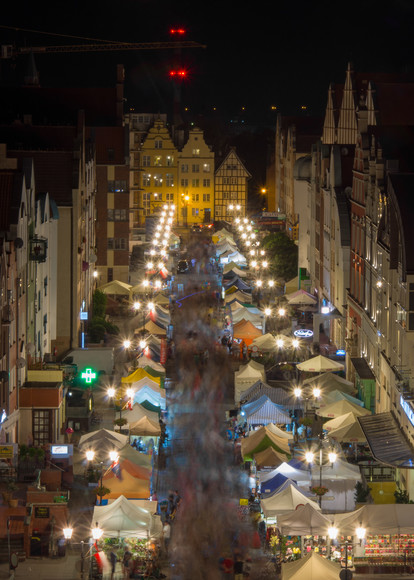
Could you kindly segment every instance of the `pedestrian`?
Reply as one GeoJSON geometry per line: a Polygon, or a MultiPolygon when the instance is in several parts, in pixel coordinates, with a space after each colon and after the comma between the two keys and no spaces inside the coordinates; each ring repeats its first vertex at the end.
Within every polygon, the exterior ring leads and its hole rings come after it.
{"type": "Polygon", "coordinates": [[[171,528],[170,524],[167,520],[164,524],[163,529],[163,538],[165,549],[166,554],[168,557],[168,551],[171,534],[171,528]]]}
{"type": "Polygon", "coordinates": [[[239,553],[236,557],[234,564],[234,580],[243,580],[244,577],[243,574],[244,563],[242,558],[240,554],[239,553]]]}
{"type": "Polygon", "coordinates": [[[130,577],[131,570],[132,554],[129,550],[130,549],[126,548],[124,553],[122,562],[123,568],[123,570],[124,580],[128,580],[130,577]]]}
{"type": "Polygon", "coordinates": [[[243,340],[242,354],[243,352],[243,361],[247,361],[248,359],[248,349],[247,345],[243,340]]]}
{"type": "Polygon", "coordinates": [[[258,531],[261,542],[262,547],[264,547],[266,543],[266,525],[265,521],[261,518],[258,524],[258,531]]]}
{"type": "Polygon", "coordinates": [[[117,560],[117,556],[113,548],[112,548],[110,552],[110,556],[111,572],[111,580],[114,580],[115,571],[116,567],[117,560]]]}

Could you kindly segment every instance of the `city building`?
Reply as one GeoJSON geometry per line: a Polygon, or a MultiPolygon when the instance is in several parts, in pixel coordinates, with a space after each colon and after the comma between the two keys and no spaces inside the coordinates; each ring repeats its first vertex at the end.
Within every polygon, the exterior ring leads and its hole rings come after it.
{"type": "Polygon", "coordinates": [[[215,209],[214,211],[216,220],[232,221],[239,216],[243,217],[246,215],[248,182],[251,176],[237,154],[233,147],[224,158],[216,161],[217,168],[215,172],[215,209]]]}
{"type": "Polygon", "coordinates": [[[214,169],[214,153],[205,142],[203,132],[197,128],[189,130],[188,139],[178,156],[178,212],[182,225],[186,226],[201,222],[208,223],[214,219],[214,169]]]}

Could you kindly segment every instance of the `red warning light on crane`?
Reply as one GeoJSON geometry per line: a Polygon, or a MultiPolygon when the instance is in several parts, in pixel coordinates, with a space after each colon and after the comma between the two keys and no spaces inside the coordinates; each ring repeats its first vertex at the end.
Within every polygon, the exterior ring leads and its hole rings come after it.
{"type": "Polygon", "coordinates": [[[173,28],[171,29],[170,30],[170,34],[173,35],[177,35],[181,36],[185,34],[186,32],[186,30],[182,28],[176,28],[178,29],[173,28]]]}
{"type": "Polygon", "coordinates": [[[182,78],[186,78],[188,73],[187,72],[185,69],[180,69],[178,70],[171,70],[169,73],[170,77],[182,78]]]}

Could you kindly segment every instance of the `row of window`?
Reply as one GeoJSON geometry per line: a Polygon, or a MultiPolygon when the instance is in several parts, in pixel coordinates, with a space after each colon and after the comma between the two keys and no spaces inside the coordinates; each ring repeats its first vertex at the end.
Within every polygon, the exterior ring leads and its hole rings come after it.
{"type": "MultiPolygon", "coordinates": [[[[169,167],[173,167],[175,159],[173,155],[168,155],[164,157],[160,155],[150,156],[152,155],[142,155],[141,161],[142,163],[142,167],[153,167],[151,166],[159,167],[164,166],[169,167]]],[[[195,164],[182,163],[180,166],[180,173],[189,173],[191,169],[191,173],[201,173],[199,172],[207,173],[211,172],[211,163],[195,164]]]]}
{"type": "Polygon", "coordinates": [[[116,193],[121,192],[123,193],[128,192],[128,184],[126,180],[108,180],[108,192],[112,192],[116,193]]]}
{"type": "Polygon", "coordinates": [[[128,247],[128,242],[127,238],[108,238],[107,241],[107,249],[110,250],[126,250],[128,247]]]}
{"type": "MultiPolygon", "coordinates": [[[[143,187],[150,187],[153,182],[153,187],[160,187],[164,185],[167,187],[174,187],[174,178],[173,174],[166,174],[164,183],[164,177],[160,174],[143,174],[142,179],[142,183],[143,187]]],[[[211,181],[208,177],[202,180],[198,179],[192,179],[191,181],[192,187],[200,187],[202,182],[202,187],[209,188],[211,187],[211,181]]],[[[183,177],[180,181],[180,185],[183,189],[189,187],[189,179],[183,177]]]]}
{"type": "MultiPolygon", "coordinates": [[[[153,196],[153,201],[161,201],[174,202],[174,193],[168,193],[164,194],[160,193],[151,193],[143,192],[143,200],[148,202],[151,200],[151,196],[153,196]]],[[[201,200],[207,203],[211,201],[211,194],[207,193],[201,194],[192,194],[192,201],[197,202],[201,200]]]]}
{"type": "Polygon", "coordinates": [[[109,222],[118,221],[128,221],[129,218],[127,209],[108,209],[107,212],[107,219],[109,222]]]}

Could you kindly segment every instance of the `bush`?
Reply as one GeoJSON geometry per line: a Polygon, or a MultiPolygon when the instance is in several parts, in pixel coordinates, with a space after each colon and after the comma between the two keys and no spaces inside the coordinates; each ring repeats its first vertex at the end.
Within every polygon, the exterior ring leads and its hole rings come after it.
{"type": "Polygon", "coordinates": [[[355,487],[355,492],[354,496],[355,502],[359,503],[363,503],[366,502],[370,493],[371,489],[369,486],[365,486],[362,482],[357,482],[356,486],[355,487]]]}

